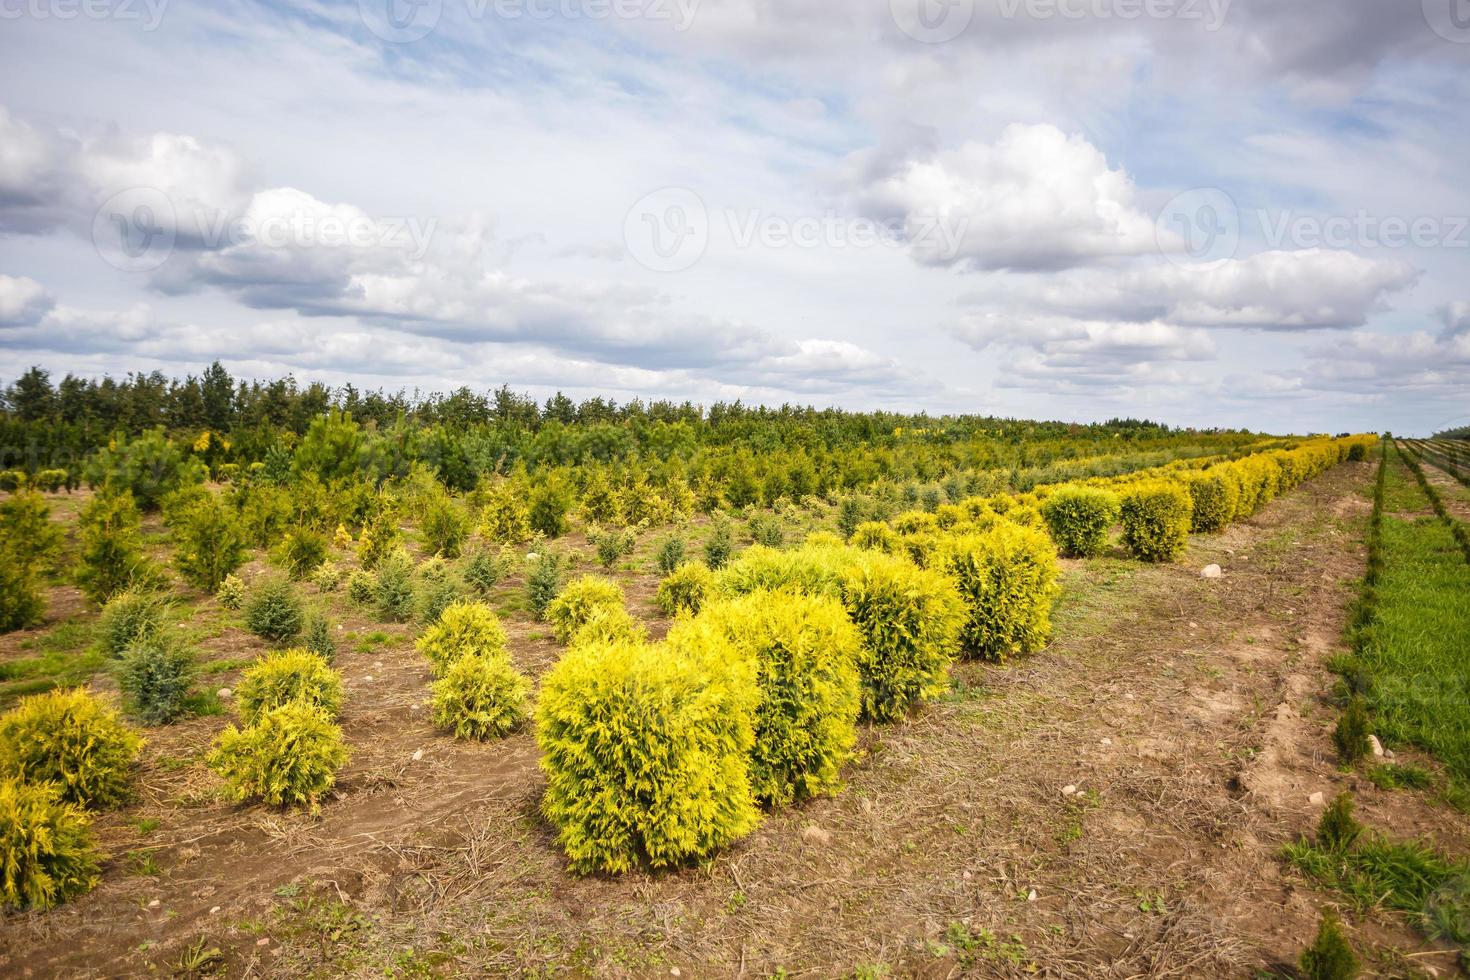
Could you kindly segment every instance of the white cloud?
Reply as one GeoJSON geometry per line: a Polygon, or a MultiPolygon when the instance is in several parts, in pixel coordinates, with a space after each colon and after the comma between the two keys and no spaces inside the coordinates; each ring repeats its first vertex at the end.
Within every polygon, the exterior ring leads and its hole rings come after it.
{"type": "Polygon", "coordinates": [[[43,316],[53,308],[55,300],[37,281],[24,277],[16,277],[0,274],[0,328],[31,326],[39,322],[43,316]]]}

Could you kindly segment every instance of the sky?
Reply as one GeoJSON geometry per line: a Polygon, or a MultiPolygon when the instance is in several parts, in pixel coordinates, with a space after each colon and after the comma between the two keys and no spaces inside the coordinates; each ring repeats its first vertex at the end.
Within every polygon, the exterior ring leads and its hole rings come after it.
{"type": "Polygon", "coordinates": [[[1092,421],[1118,416],[1276,432],[1392,431],[1409,436],[1470,423],[1470,8],[1468,0],[376,0],[292,3],[252,0],[0,0],[0,377],[11,380],[31,364],[93,377],[156,370],[183,377],[218,359],[238,377],[314,379],[396,391],[510,387],[537,395],[752,402],[1092,421]]]}

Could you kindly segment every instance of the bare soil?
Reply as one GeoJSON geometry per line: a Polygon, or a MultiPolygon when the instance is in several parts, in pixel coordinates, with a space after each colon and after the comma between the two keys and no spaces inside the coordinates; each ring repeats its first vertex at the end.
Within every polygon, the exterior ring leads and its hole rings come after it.
{"type": "MultiPolygon", "coordinates": [[[[343,603],[331,607],[345,635],[388,634],[381,644],[344,644],[336,660],[348,683],[343,729],[355,755],[319,816],[224,804],[199,757],[227,717],[205,717],[150,732],[135,805],[97,818],[98,838],[112,856],[97,890],[52,912],[6,917],[0,930],[0,974],[17,977],[171,975],[206,960],[224,976],[540,975],[641,976],[897,976],[1215,977],[1287,972],[1333,898],[1295,875],[1278,859],[1281,845],[1311,831],[1322,808],[1312,794],[1354,790],[1364,822],[1465,854],[1470,831],[1466,818],[1420,794],[1384,791],[1335,765],[1327,657],[1340,648],[1347,607],[1359,584],[1372,464],[1343,464],[1218,536],[1195,538],[1185,561],[1156,567],[1110,558],[1067,563],[1054,643],[1044,653],[1005,665],[961,664],[953,693],[901,724],[868,729],[842,795],[771,815],[753,835],[704,864],[668,874],[571,877],[537,807],[543,783],[529,731],[484,746],[455,741],[433,730],[424,707],[429,676],[407,626],[380,626],[343,603]],[[1224,578],[1203,580],[1198,569],[1217,561],[1224,578]]],[[[1347,917],[1351,936],[1379,975],[1454,971],[1454,953],[1427,948],[1400,917],[1347,917]]],[[[508,621],[516,661],[538,675],[560,652],[541,626],[521,617],[508,621]]],[[[250,656],[260,645],[227,623],[209,640],[215,656],[250,656]]],[[[630,605],[658,630],[649,576],[626,573],[630,605]]]]}

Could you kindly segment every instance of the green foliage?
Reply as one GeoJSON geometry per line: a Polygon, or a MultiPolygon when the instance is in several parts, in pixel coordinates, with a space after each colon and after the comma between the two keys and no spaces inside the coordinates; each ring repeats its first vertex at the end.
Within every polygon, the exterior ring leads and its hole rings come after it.
{"type": "Polygon", "coordinates": [[[1336,796],[1332,802],[1326,807],[1319,821],[1317,832],[1317,845],[1325,851],[1343,853],[1350,849],[1360,836],[1363,829],[1353,816],[1354,802],[1352,796],[1346,791],[1336,796]]]}
{"type": "Polygon", "coordinates": [[[465,598],[465,590],[461,582],[453,576],[447,575],[441,578],[427,582],[420,591],[418,597],[418,621],[425,624],[434,623],[449,605],[465,598]]]}
{"type": "Polygon", "coordinates": [[[335,718],[340,711],[343,697],[342,677],[318,654],[299,648],[271,653],[245,669],[236,689],[236,698],[242,719],[248,724],[256,722],[262,715],[288,702],[301,701],[321,709],[329,716],[335,718]]]}
{"type": "Polygon", "coordinates": [[[334,663],[337,649],[327,617],[318,613],[308,617],[304,643],[306,650],[320,657],[328,664],[334,663]]]}
{"type": "Polygon", "coordinates": [[[1369,727],[1366,706],[1361,697],[1353,697],[1339,718],[1333,734],[1333,740],[1341,762],[1350,765],[1364,758],[1370,752],[1369,727]]]}
{"type": "Polygon", "coordinates": [[[102,648],[108,656],[117,657],[136,642],[153,638],[161,633],[167,620],[170,607],[166,597],[150,590],[132,588],[115,594],[105,605],[99,618],[98,627],[102,648]]]}
{"type": "Polygon", "coordinates": [[[88,465],[88,480],[93,485],[128,491],[144,511],[158,510],[164,498],[187,482],[200,482],[204,477],[203,467],[196,462],[187,460],[180,448],[170,441],[163,428],[159,427],[130,439],[123,435],[115,436],[110,445],[99,452],[88,465]]]}
{"type": "Polygon", "coordinates": [[[758,544],[774,548],[779,548],[783,542],[783,533],[780,521],[775,515],[765,515],[759,514],[752,517],[749,523],[749,530],[753,541],[758,544]]]}
{"type": "Polygon", "coordinates": [[[550,623],[559,642],[565,643],[600,610],[623,607],[624,595],[620,586],[608,579],[587,575],[574,580],[568,584],[546,608],[543,618],[550,623]]]}
{"type": "Polygon", "coordinates": [[[1376,786],[1385,790],[1393,790],[1406,789],[1421,790],[1429,788],[1433,781],[1431,773],[1427,769],[1413,764],[1383,764],[1375,766],[1365,773],[1366,778],[1376,786]]]}
{"type": "Polygon", "coordinates": [[[1301,955],[1299,963],[1302,980],[1354,980],[1360,975],[1360,964],[1336,915],[1329,911],[1323,913],[1317,934],[1313,942],[1301,955]]]}
{"type": "Polygon", "coordinates": [[[25,783],[17,779],[0,779],[0,909],[46,910],[94,887],[100,876],[100,858],[93,845],[87,816],[78,806],[62,801],[55,785],[25,783]]]}
{"type": "Polygon", "coordinates": [[[358,470],[360,455],[363,449],[364,438],[359,426],[347,412],[333,410],[313,420],[295,451],[292,463],[293,470],[299,475],[311,473],[323,480],[355,476],[358,470]]]}
{"type": "Polygon", "coordinates": [[[529,513],[522,491],[507,480],[498,480],[492,483],[481,487],[478,493],[484,501],[480,518],[480,533],[487,541],[503,543],[517,543],[525,541],[531,537],[531,527],[529,513]]]}
{"type": "Polygon", "coordinates": [[[413,578],[414,566],[407,554],[400,549],[383,558],[377,566],[374,599],[379,619],[388,622],[408,622],[413,620],[415,600],[413,578]]]}
{"type": "Polygon", "coordinates": [[[715,576],[706,565],[698,562],[685,562],[669,573],[660,582],[656,592],[655,601],[666,615],[675,616],[681,613],[698,613],[707,596],[714,590],[715,576]]]}
{"type": "Polygon", "coordinates": [[[610,569],[622,558],[631,553],[636,543],[636,537],[632,529],[612,530],[591,529],[588,533],[589,540],[593,545],[599,563],[606,569],[610,569]]]}
{"type": "Polygon", "coordinates": [[[42,621],[45,609],[45,600],[37,574],[19,561],[13,559],[4,549],[0,549],[0,634],[30,627],[42,621]]]}
{"type": "Polygon", "coordinates": [[[755,744],[751,720],[758,694],[749,671],[641,644],[576,645],[545,675],[537,707],[537,737],[548,782],[542,810],[554,825],[573,871],[622,873],[640,864],[664,867],[703,857],[752,831],[759,819],[749,780],[749,754],[755,744]]]}
{"type": "Polygon", "coordinates": [[[1231,468],[1222,466],[1188,474],[1185,480],[1185,486],[1191,496],[1191,530],[1196,533],[1213,533],[1224,529],[1234,518],[1239,505],[1240,487],[1239,478],[1231,468]]]}
{"type": "Polygon", "coordinates": [[[563,576],[564,562],[560,554],[548,550],[536,554],[530,559],[526,582],[526,592],[532,613],[539,619],[544,618],[547,608],[561,590],[563,576]]]}
{"type": "Polygon", "coordinates": [[[440,728],[450,731],[458,738],[481,740],[507,735],[524,720],[530,682],[515,669],[503,651],[470,653],[453,659],[432,686],[432,706],[434,721],[440,728]]]}
{"type": "Polygon", "coordinates": [[[450,559],[459,557],[472,529],[472,523],[467,513],[445,493],[431,495],[422,514],[420,528],[426,551],[450,559]]]}
{"type": "Polygon", "coordinates": [[[1173,561],[1183,554],[1191,525],[1191,499],[1188,491],[1177,483],[1163,479],[1133,485],[1124,492],[1121,507],[1124,540],[1134,555],[1143,560],[1153,562],[1173,561]]]}
{"type": "Polygon", "coordinates": [[[1119,518],[1120,502],[1115,494],[1107,490],[1077,485],[1068,485],[1054,490],[1042,505],[1041,512],[1053,539],[1063,552],[1074,557],[1092,557],[1102,554],[1106,547],[1110,530],[1119,518]]]}
{"type": "Polygon", "coordinates": [[[243,604],[245,597],[245,587],[243,581],[233,574],[229,574],[222,580],[216,593],[216,599],[223,608],[230,610],[239,610],[243,604]]]}
{"type": "Polygon", "coordinates": [[[322,593],[328,593],[335,592],[340,586],[343,576],[343,570],[335,561],[328,559],[319,564],[311,574],[311,580],[322,593]]]}
{"type": "Polygon", "coordinates": [[[491,554],[487,549],[478,548],[471,552],[465,562],[462,577],[468,586],[481,596],[488,596],[506,573],[508,562],[504,556],[491,554]]]}
{"type": "Polygon", "coordinates": [[[855,547],[887,553],[898,553],[903,547],[898,534],[888,523],[877,521],[866,521],[856,525],[849,538],[850,543],[855,547]]]}
{"type": "Polygon", "coordinates": [[[1368,448],[1364,443],[1359,442],[1351,445],[1348,452],[1347,461],[1354,462],[1360,462],[1366,460],[1368,448]]]}
{"type": "Polygon", "coordinates": [[[82,591],[95,602],[103,603],[116,593],[131,586],[153,584],[159,576],[144,556],[138,535],[140,516],[131,494],[103,489],[81,512],[78,525],[81,548],[80,565],[77,576],[82,591]]]}
{"type": "Polygon", "coordinates": [[[704,546],[705,564],[712,570],[719,571],[729,560],[733,551],[733,535],[730,523],[723,515],[717,515],[711,519],[709,533],[704,546]]]}
{"type": "Polygon", "coordinates": [[[948,685],[948,670],[965,621],[965,610],[952,579],[938,572],[919,568],[906,559],[869,551],[858,551],[847,558],[839,580],[842,603],[865,640],[858,657],[864,715],[881,722],[898,718],[919,702],[942,694],[948,685]]]}
{"type": "Polygon", "coordinates": [[[423,632],[416,642],[417,650],[429,660],[436,675],[441,675],[459,658],[467,656],[505,656],[507,636],[494,611],[484,603],[461,601],[452,604],[443,611],[437,621],[423,632]]]}
{"type": "Polygon", "coordinates": [[[274,550],[273,558],[294,581],[308,578],[326,559],[329,552],[329,542],[327,536],[308,526],[300,525],[288,532],[274,550]]]}
{"type": "Polygon", "coordinates": [[[397,550],[401,532],[397,505],[387,494],[380,492],[373,499],[370,509],[359,536],[357,556],[362,568],[375,571],[378,564],[397,550]]]}
{"type": "Polygon", "coordinates": [[[1043,532],[1004,521],[979,534],[946,537],[939,547],[938,565],[954,579],[964,602],[966,617],[960,638],[971,655],[1002,662],[1008,655],[1034,652],[1046,644],[1051,634],[1050,610],[1061,588],[1058,584],[1059,568],[1056,548],[1043,532]]]}
{"type": "Polygon", "coordinates": [[[246,561],[246,545],[244,531],[232,508],[215,494],[206,492],[205,496],[197,500],[182,513],[172,529],[177,551],[175,563],[185,580],[206,593],[216,593],[226,577],[246,561]]]}
{"type": "Polygon", "coordinates": [[[560,480],[548,479],[538,484],[531,493],[528,506],[527,517],[531,530],[548,538],[555,538],[565,534],[568,529],[567,515],[572,503],[570,492],[560,480]]]}
{"type": "Polygon", "coordinates": [[[272,643],[285,643],[297,638],[304,625],[304,614],[301,602],[292,584],[288,580],[277,578],[267,578],[256,585],[244,607],[245,626],[255,635],[272,643]]]}
{"type": "Polygon", "coordinates": [[[0,778],[14,777],[30,783],[55,783],[63,800],[86,807],[109,807],[123,802],[129,795],[132,769],[143,741],[121,721],[116,711],[101,703],[83,688],[50,691],[23,698],[15,708],[0,717],[0,778]]]}
{"type": "Polygon", "coordinates": [[[857,554],[869,554],[855,549],[808,547],[787,551],[782,551],[755,544],[742,553],[716,575],[717,590],[724,596],[742,595],[761,590],[776,591],[787,587],[815,594],[836,594],[839,587],[842,563],[857,554]]]}
{"type": "Polygon", "coordinates": [[[181,644],[163,636],[153,636],[136,641],[124,651],[116,669],[117,677],[128,713],[146,725],[166,725],[186,714],[189,692],[197,674],[195,658],[192,652],[181,644]]]}
{"type": "Polygon", "coordinates": [[[666,577],[684,562],[686,547],[683,538],[675,535],[671,535],[663,539],[658,546],[655,557],[656,565],[660,575],[666,577]]]}
{"type": "Polygon", "coordinates": [[[355,569],[348,578],[347,590],[348,596],[351,601],[360,605],[364,605],[374,601],[377,593],[377,577],[371,572],[361,569],[355,569]]]}
{"type": "Polygon", "coordinates": [[[786,805],[838,790],[842,765],[852,756],[859,705],[859,681],[856,665],[862,640],[840,603],[834,598],[788,592],[758,593],[710,604],[694,619],[680,620],[669,634],[668,646],[679,654],[716,662],[742,658],[752,663],[760,700],[755,716],[750,778],[755,797],[766,805],[786,805]]]}
{"type": "Polygon", "coordinates": [[[61,527],[50,520],[50,506],[38,492],[18,492],[0,502],[0,561],[18,565],[28,574],[38,574],[51,570],[56,564],[64,536],[61,527]]]}
{"type": "Polygon", "coordinates": [[[316,811],[318,798],[334,786],[337,772],[350,758],[339,728],[327,712],[309,702],[293,700],[266,711],[252,724],[241,730],[231,725],[221,733],[205,762],[226,780],[228,796],[237,801],[257,798],[272,806],[310,805],[316,811]]]}

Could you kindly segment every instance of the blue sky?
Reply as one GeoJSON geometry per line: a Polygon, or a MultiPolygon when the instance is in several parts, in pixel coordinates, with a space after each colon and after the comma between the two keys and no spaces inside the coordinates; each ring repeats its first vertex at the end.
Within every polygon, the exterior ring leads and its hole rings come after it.
{"type": "Polygon", "coordinates": [[[240,376],[303,376],[393,389],[512,386],[533,392],[829,404],[1083,419],[1146,415],[1173,423],[1298,431],[1390,429],[1410,434],[1470,421],[1470,125],[1470,37],[1447,0],[1276,3],[1254,0],[386,0],[307,4],[141,0],[0,0],[0,343],[12,377],[30,363],[91,375],[144,369],[182,375],[218,358],[240,376]]]}

